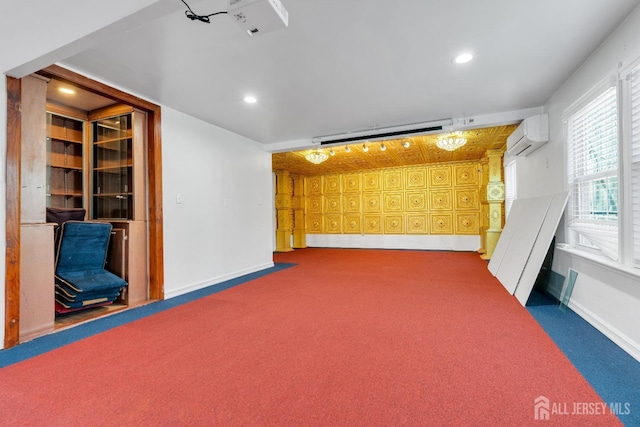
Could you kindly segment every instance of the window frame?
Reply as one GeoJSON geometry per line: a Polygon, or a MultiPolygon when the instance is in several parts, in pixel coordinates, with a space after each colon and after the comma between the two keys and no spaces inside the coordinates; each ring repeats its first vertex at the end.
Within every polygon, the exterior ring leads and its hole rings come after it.
{"type": "MultiPolygon", "coordinates": [[[[607,77],[603,79],[564,111],[562,116],[565,162],[565,187],[570,193],[566,214],[565,229],[569,245],[575,249],[604,257],[619,264],[623,259],[621,255],[625,252],[622,246],[623,225],[626,218],[623,202],[624,195],[623,190],[625,181],[623,175],[625,169],[622,165],[624,161],[622,147],[623,140],[621,132],[623,128],[621,102],[623,92],[619,80],[619,73],[609,73],[607,77]],[[571,178],[572,172],[570,168],[571,160],[570,156],[569,123],[576,114],[580,113],[590,104],[612,88],[615,88],[617,139],[617,160],[615,174],[617,181],[617,209],[616,232],[617,242],[615,250],[608,254],[590,242],[572,226],[573,206],[573,191],[571,178]]],[[[604,223],[595,222],[596,228],[600,227],[604,230],[604,223]]]]}

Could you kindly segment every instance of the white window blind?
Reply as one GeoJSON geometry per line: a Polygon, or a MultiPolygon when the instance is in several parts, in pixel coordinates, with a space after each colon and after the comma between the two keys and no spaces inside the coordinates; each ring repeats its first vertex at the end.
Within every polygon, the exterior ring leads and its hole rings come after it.
{"type": "Polygon", "coordinates": [[[508,218],[511,207],[513,203],[517,196],[516,181],[516,160],[509,162],[504,168],[505,184],[505,217],[508,218]]]}
{"type": "Polygon", "coordinates": [[[569,117],[567,123],[568,161],[568,181],[571,192],[568,228],[581,236],[581,243],[592,245],[614,260],[618,260],[618,128],[616,87],[609,87],[590,102],[569,117]]]}
{"type": "Polygon", "coordinates": [[[629,81],[630,108],[631,108],[630,121],[631,127],[630,131],[631,141],[631,201],[633,224],[633,262],[634,266],[640,266],[640,68],[638,68],[630,74],[629,81]]]}

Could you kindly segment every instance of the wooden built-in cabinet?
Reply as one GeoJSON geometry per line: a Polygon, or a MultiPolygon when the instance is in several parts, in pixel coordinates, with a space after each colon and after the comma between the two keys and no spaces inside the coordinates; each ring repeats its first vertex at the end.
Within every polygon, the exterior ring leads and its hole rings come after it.
{"type": "Polygon", "coordinates": [[[123,276],[129,284],[119,303],[119,308],[140,304],[151,299],[163,299],[161,145],[160,106],[56,66],[52,65],[32,75],[18,79],[7,77],[7,164],[6,277],[4,317],[4,347],[7,348],[81,320],[72,314],[62,320],[55,317],[54,256],[54,224],[47,223],[46,207],[83,208],[87,210],[86,220],[110,222],[113,226],[112,243],[108,259],[108,268],[123,276]],[[113,137],[96,129],[103,125],[115,124],[119,117],[120,121],[113,137]],[[69,84],[77,93],[67,98],[60,89],[69,84]]]}
{"type": "Polygon", "coordinates": [[[106,268],[125,279],[128,285],[114,305],[127,306],[140,304],[149,298],[145,164],[146,142],[146,113],[125,105],[114,105],[89,112],[55,104],[44,103],[46,82],[37,78],[26,78],[22,97],[38,107],[30,109],[24,124],[22,146],[24,184],[22,188],[22,201],[21,222],[22,241],[21,250],[20,341],[24,341],[52,331],[55,327],[54,294],[54,263],[53,224],[46,224],[45,207],[66,208],[85,208],[87,212],[86,220],[110,222],[113,226],[106,268]]]}

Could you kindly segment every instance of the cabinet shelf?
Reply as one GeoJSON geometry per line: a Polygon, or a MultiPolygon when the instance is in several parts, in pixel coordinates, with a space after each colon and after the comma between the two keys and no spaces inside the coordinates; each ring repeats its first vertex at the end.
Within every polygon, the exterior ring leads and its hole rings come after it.
{"type": "Polygon", "coordinates": [[[47,188],[51,189],[47,195],[47,207],[68,208],[82,207],[84,203],[83,199],[84,189],[84,172],[85,168],[84,153],[84,121],[49,112],[47,112],[47,188]]]}
{"type": "Polygon", "coordinates": [[[55,164],[51,163],[53,164],[47,164],[47,167],[62,169],[66,170],[70,172],[78,172],[82,173],[83,171],[83,167],[72,166],[68,165],[60,164],[55,164]]]}
{"type": "Polygon", "coordinates": [[[105,145],[111,143],[117,143],[125,141],[130,142],[128,141],[132,139],[132,137],[130,133],[126,136],[118,137],[106,139],[100,139],[96,141],[93,142],[94,146],[100,146],[105,145]]]}
{"type": "Polygon", "coordinates": [[[125,165],[109,166],[97,167],[93,168],[94,172],[98,171],[102,173],[113,173],[120,174],[122,173],[122,169],[128,169],[133,167],[133,165],[131,164],[123,164],[125,165]]]}
{"type": "Polygon", "coordinates": [[[83,141],[73,140],[69,139],[52,137],[48,137],[49,140],[52,141],[68,144],[74,144],[83,145],[84,143],[83,141]]]}
{"type": "Polygon", "coordinates": [[[60,191],[52,191],[47,194],[49,196],[58,196],[77,197],[82,197],[83,195],[82,193],[72,192],[66,192],[62,190],[60,191]]]}

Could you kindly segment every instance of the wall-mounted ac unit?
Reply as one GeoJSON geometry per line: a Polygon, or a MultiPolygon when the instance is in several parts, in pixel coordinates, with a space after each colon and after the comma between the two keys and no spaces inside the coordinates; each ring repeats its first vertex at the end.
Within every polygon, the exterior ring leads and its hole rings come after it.
{"type": "Polygon", "coordinates": [[[538,149],[548,141],[549,137],[548,115],[546,113],[526,118],[507,139],[507,152],[513,156],[525,156],[538,149]]]}

